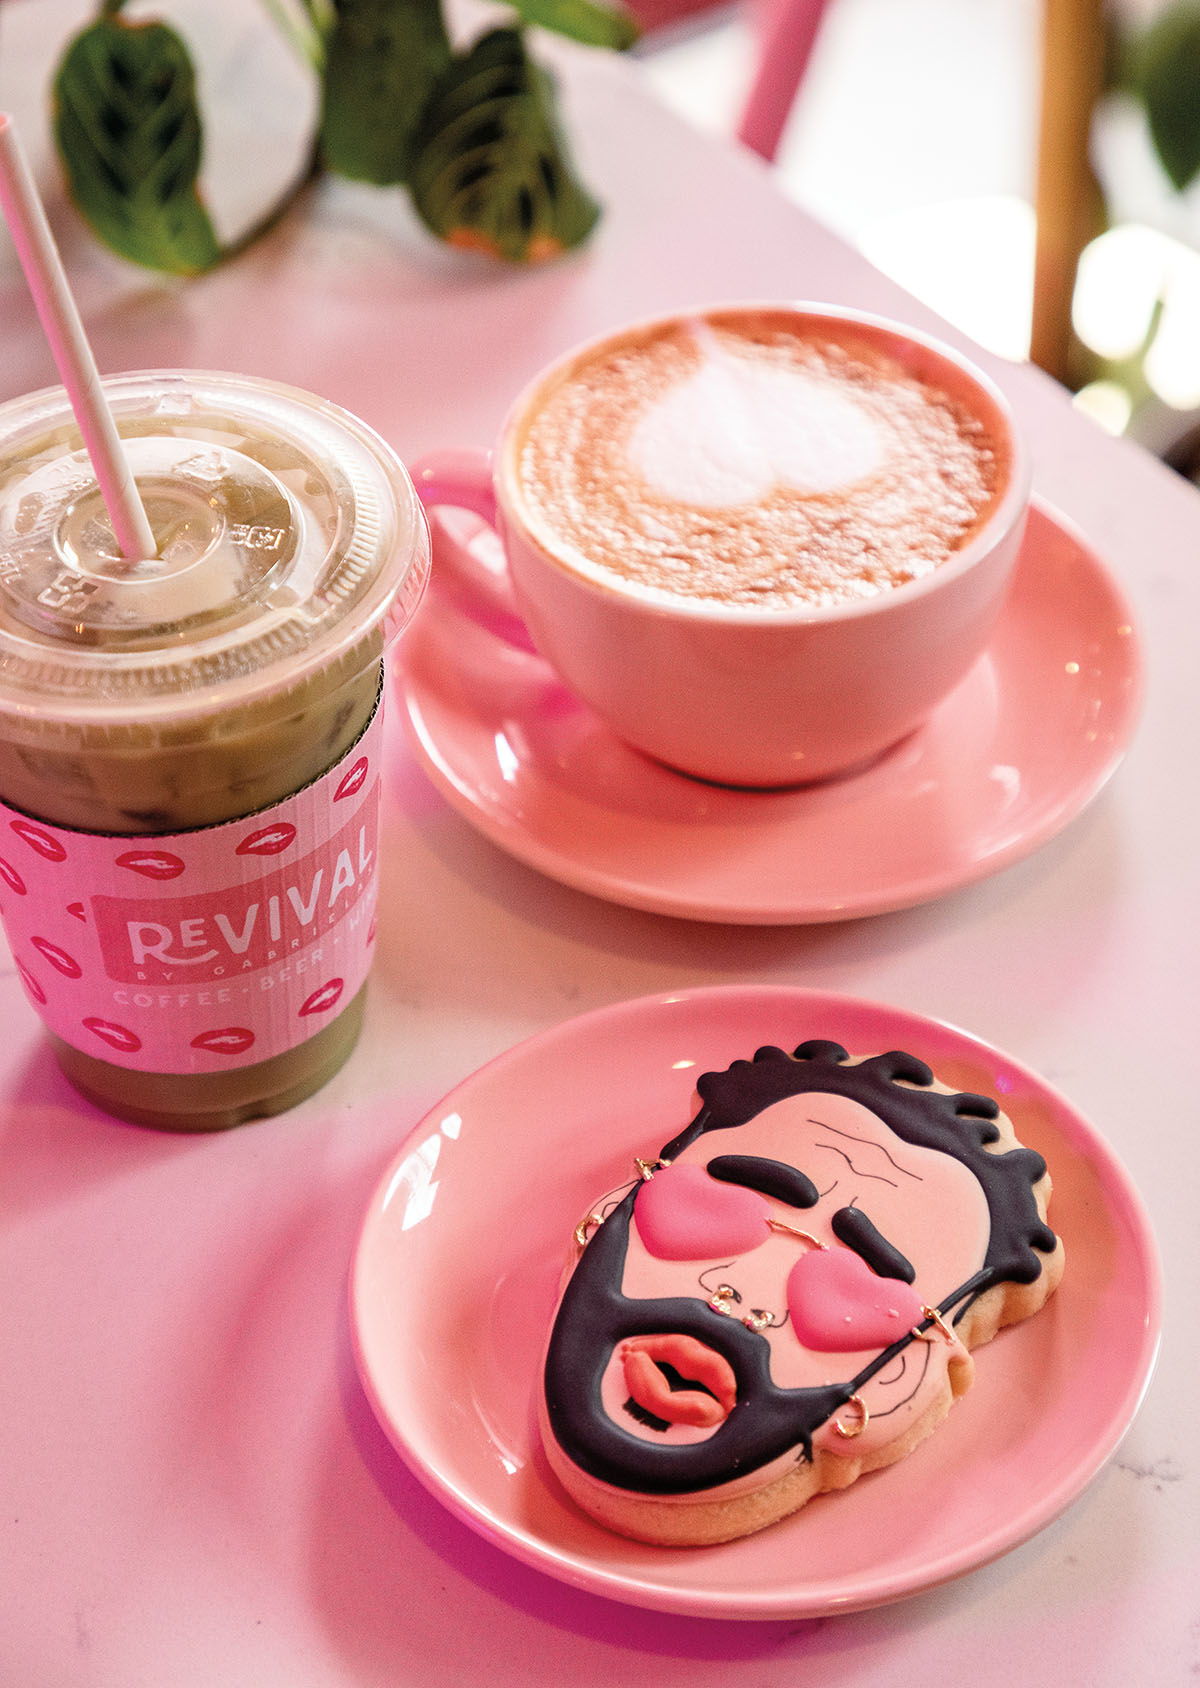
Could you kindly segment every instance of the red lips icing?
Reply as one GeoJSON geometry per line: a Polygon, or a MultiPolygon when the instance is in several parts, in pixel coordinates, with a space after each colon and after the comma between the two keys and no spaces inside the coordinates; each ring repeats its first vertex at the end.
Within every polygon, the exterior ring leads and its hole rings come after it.
{"type": "Polygon", "coordinates": [[[664,1334],[631,1338],[622,1343],[620,1352],[628,1391],[642,1408],[669,1423],[714,1428],[727,1418],[736,1401],[736,1381],[731,1367],[724,1357],[692,1337],[681,1334],[664,1334]],[[700,1386],[693,1388],[672,1388],[661,1366],[668,1365],[682,1378],[700,1386]]]}
{"type": "Polygon", "coordinates": [[[924,1317],[921,1301],[912,1288],[900,1280],[879,1278],[859,1256],[847,1249],[817,1249],[801,1256],[792,1268],[787,1283],[788,1306],[795,1334],[805,1347],[822,1352],[844,1352],[885,1348],[906,1333],[924,1317]]]}

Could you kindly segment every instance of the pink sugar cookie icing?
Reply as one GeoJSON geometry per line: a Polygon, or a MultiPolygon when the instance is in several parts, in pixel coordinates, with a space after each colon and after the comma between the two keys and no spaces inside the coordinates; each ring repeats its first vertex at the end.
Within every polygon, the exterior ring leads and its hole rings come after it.
{"type": "MultiPolygon", "coordinates": [[[[698,1081],[702,1110],[605,1208],[564,1288],[545,1360],[543,1431],[552,1465],[586,1508],[636,1535],[622,1499],[663,1504],[744,1498],[824,1459],[857,1461],[853,1473],[887,1463],[929,1431],[971,1379],[973,1364],[957,1327],[968,1329],[980,1299],[1017,1285],[1018,1317],[1040,1305],[1061,1271],[1061,1248],[1044,1219],[1045,1164],[1019,1143],[993,1098],[950,1091],[916,1057],[900,1052],[853,1061],[840,1046],[812,1039],[790,1055],[775,1048],[698,1081]]],[[[823,1480],[809,1493],[843,1484],[822,1465],[823,1480]]],[[[725,1539],[700,1532],[680,1540],[725,1539]]]]}
{"type": "Polygon", "coordinates": [[[793,1334],[803,1348],[820,1352],[846,1352],[888,1346],[925,1317],[920,1297],[904,1282],[878,1277],[860,1257],[846,1249],[826,1248],[803,1255],[792,1268],[787,1281],[787,1302],[793,1334]]]}
{"type": "Polygon", "coordinates": [[[766,1240],[767,1202],[753,1191],[716,1181],[700,1166],[681,1163],[661,1170],[640,1193],[634,1217],[639,1236],[652,1257],[674,1261],[710,1257],[725,1253],[741,1254],[766,1240]]]}

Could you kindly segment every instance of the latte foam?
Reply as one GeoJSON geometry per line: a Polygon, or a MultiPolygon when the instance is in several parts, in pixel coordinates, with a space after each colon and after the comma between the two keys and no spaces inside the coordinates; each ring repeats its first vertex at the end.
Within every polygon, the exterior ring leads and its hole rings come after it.
{"type": "Polygon", "coordinates": [[[847,488],[879,468],[886,454],[886,437],[868,409],[830,384],[797,369],[777,368],[724,346],[716,336],[704,330],[697,336],[701,359],[697,370],[654,400],[634,426],[628,441],[629,461],[653,495],[694,508],[717,508],[755,503],[779,486],[804,495],[847,488]]]}
{"type": "Polygon", "coordinates": [[[1001,494],[1007,466],[996,435],[982,416],[884,351],[857,326],[763,310],[667,322],[591,349],[541,391],[518,436],[516,463],[526,517],[545,546],[563,561],[646,591],[744,606],[815,607],[867,598],[930,572],[953,555],[989,515],[1001,494]]]}

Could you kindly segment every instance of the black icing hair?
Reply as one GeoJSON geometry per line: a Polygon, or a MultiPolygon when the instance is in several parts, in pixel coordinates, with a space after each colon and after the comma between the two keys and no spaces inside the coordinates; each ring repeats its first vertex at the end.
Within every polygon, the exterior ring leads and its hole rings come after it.
{"type": "Polygon", "coordinates": [[[991,1097],[965,1092],[950,1095],[932,1088],[935,1075],[923,1061],[904,1051],[892,1051],[851,1064],[847,1050],[833,1041],[813,1039],[800,1044],[791,1055],[776,1046],[762,1046],[750,1061],[738,1060],[725,1070],[701,1074],[695,1086],[704,1106],[689,1125],[660,1151],[662,1160],[671,1160],[702,1135],[742,1125],[779,1100],[811,1091],[845,1095],[869,1108],[905,1142],[946,1153],[965,1165],[978,1178],[989,1208],[991,1232],[984,1264],[985,1281],[1033,1282],[1042,1272],[1038,1253],[1049,1253],[1056,1247],[1056,1235],[1039,1217],[1032,1187],[1046,1174],[1045,1161],[1034,1151],[1022,1146],[997,1155],[986,1146],[999,1140],[998,1105],[991,1097]]]}

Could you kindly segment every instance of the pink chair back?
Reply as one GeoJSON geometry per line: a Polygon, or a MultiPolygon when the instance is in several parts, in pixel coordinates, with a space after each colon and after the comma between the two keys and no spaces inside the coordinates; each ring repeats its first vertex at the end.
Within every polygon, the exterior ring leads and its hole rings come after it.
{"type": "Polygon", "coordinates": [[[830,0],[764,0],[756,68],[738,127],[738,139],[768,161],[774,160],[792,106],[808,65],[822,18],[830,0]]]}

